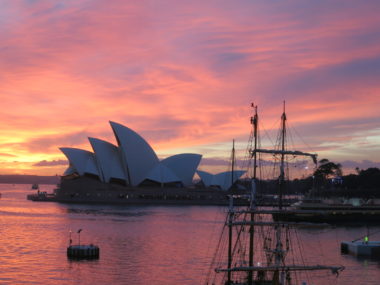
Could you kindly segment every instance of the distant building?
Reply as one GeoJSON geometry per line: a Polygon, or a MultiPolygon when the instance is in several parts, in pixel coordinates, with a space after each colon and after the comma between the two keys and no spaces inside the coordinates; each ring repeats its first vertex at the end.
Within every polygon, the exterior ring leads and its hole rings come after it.
{"type": "Polygon", "coordinates": [[[188,153],[175,155],[167,158],[160,161],[151,146],[138,134],[132,130],[120,124],[114,122],[110,122],[113,131],[117,141],[118,145],[114,145],[106,141],[95,138],[88,138],[94,152],[88,151],[76,148],[61,147],[60,149],[65,155],[69,161],[69,168],[64,172],[64,176],[88,176],[96,178],[102,182],[109,183],[115,182],[126,185],[137,186],[150,182],[162,184],[174,184],[184,186],[188,186],[192,184],[193,177],[202,157],[200,154],[192,154],[188,153]]]}
{"type": "Polygon", "coordinates": [[[62,176],[67,179],[84,176],[91,177],[105,183],[114,183],[131,186],[152,185],[152,184],[169,185],[179,187],[188,186],[192,185],[194,174],[197,173],[206,187],[214,187],[224,190],[228,190],[233,184],[237,180],[246,172],[244,171],[224,172],[217,174],[212,174],[197,170],[197,168],[203,155],[189,153],[179,154],[168,157],[160,161],[151,146],[138,134],[129,128],[118,123],[110,122],[111,127],[115,136],[118,146],[106,141],[92,137],[88,138],[94,152],[76,148],[62,147],[60,149],[68,159],[69,166],[62,176]]]}

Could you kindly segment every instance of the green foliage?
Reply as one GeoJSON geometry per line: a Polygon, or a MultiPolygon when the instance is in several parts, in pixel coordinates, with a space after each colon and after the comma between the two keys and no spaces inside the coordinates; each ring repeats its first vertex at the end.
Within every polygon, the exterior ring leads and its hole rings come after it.
{"type": "Polygon", "coordinates": [[[369,168],[365,170],[361,170],[357,168],[357,174],[350,174],[342,177],[343,181],[342,184],[336,185],[330,184],[325,184],[323,188],[318,190],[318,194],[323,197],[347,197],[372,198],[380,198],[380,169],[376,168],[369,168]],[[328,185],[328,187],[325,186],[328,185]]]}
{"type": "Polygon", "coordinates": [[[358,188],[363,189],[378,189],[379,192],[380,190],[380,169],[376,168],[369,168],[365,170],[360,170],[358,171],[358,175],[351,174],[343,177],[343,187],[348,188],[354,189],[358,188]]]}
{"type": "MultiPolygon", "coordinates": [[[[341,176],[341,168],[340,164],[336,164],[325,159],[320,161],[320,165],[314,173],[314,179],[312,176],[301,179],[295,179],[291,181],[286,181],[286,187],[285,194],[305,193],[310,193],[310,190],[313,189],[314,194],[320,197],[352,197],[368,199],[371,198],[380,198],[380,168],[369,168],[365,170],[356,169],[357,174],[350,174],[345,176],[341,176]],[[330,177],[340,176],[342,179],[342,183],[334,184],[330,178],[330,177]]],[[[258,182],[258,193],[263,194],[278,194],[278,180],[262,180],[258,182]]]]}
{"type": "Polygon", "coordinates": [[[318,178],[323,178],[321,179],[325,180],[332,177],[342,176],[342,173],[341,164],[337,163],[331,162],[327,159],[323,159],[319,161],[319,166],[316,170],[315,169],[314,176],[318,178]]]}

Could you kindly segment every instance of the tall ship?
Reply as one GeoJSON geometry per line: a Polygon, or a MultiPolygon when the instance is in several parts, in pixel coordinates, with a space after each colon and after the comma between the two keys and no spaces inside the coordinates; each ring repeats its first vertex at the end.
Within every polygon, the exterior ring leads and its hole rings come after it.
{"type": "Polygon", "coordinates": [[[302,248],[299,241],[293,241],[298,238],[297,227],[302,226],[302,223],[275,221],[271,218],[273,214],[286,213],[287,211],[282,202],[285,180],[285,161],[287,156],[304,156],[316,161],[316,155],[299,151],[290,151],[286,149],[286,123],[285,104],[281,118],[280,147],[272,150],[259,148],[258,131],[258,121],[257,106],[253,106],[254,112],[251,121],[253,128],[250,142],[253,146],[249,148],[249,155],[252,162],[252,174],[250,198],[250,203],[248,207],[235,207],[234,202],[234,196],[230,196],[230,203],[223,230],[205,284],[242,285],[288,285],[292,284],[307,285],[307,279],[303,279],[306,273],[315,271],[330,272],[337,275],[345,268],[341,266],[314,264],[307,263],[302,256],[302,248]],[[271,154],[278,157],[279,161],[278,192],[278,205],[272,209],[262,209],[257,205],[256,190],[260,186],[258,178],[258,160],[261,153],[271,154]]]}

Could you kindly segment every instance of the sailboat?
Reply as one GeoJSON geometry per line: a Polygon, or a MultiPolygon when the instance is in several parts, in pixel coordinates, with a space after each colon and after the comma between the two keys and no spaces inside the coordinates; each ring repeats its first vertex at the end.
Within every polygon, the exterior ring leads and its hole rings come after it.
{"type": "Polygon", "coordinates": [[[39,189],[39,185],[37,183],[33,183],[35,184],[32,184],[31,189],[34,190],[38,190],[39,189]]]}
{"type": "Polygon", "coordinates": [[[292,242],[296,228],[302,224],[289,222],[273,221],[272,214],[277,213],[283,213],[287,211],[283,206],[282,202],[285,179],[285,160],[287,155],[311,157],[316,162],[316,155],[299,151],[290,151],[285,148],[286,125],[285,102],[284,109],[281,117],[280,148],[272,150],[268,149],[262,149],[258,147],[258,121],[257,106],[252,104],[255,113],[251,118],[251,123],[253,127],[250,140],[252,146],[249,150],[249,155],[253,165],[253,173],[251,182],[250,205],[245,209],[234,206],[234,197],[230,195],[230,203],[223,232],[228,234],[226,239],[221,236],[216,253],[205,284],[242,285],[285,285],[298,284],[306,285],[306,282],[299,282],[303,278],[296,275],[312,271],[330,271],[335,274],[339,274],[344,268],[343,266],[331,266],[315,264],[307,265],[301,256],[302,250],[297,243],[292,242]],[[267,153],[280,156],[278,184],[279,188],[278,199],[278,205],[276,209],[266,210],[259,208],[256,204],[256,188],[258,184],[257,174],[258,158],[259,153],[267,153]],[[219,260],[218,257],[226,257],[226,260],[219,260]],[[227,250],[227,254],[223,253],[223,249],[227,250]],[[211,273],[213,268],[215,274],[211,273]]]}

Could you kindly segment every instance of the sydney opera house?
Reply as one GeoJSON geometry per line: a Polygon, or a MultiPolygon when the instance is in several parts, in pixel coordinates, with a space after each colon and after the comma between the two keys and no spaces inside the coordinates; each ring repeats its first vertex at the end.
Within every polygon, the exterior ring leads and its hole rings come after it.
{"type": "Polygon", "coordinates": [[[89,142],[94,152],[81,149],[65,147],[60,148],[69,161],[69,166],[62,177],[61,186],[57,193],[62,200],[80,201],[84,200],[88,201],[124,199],[132,203],[138,200],[163,200],[168,201],[173,198],[179,200],[193,200],[225,199],[225,194],[223,190],[229,190],[235,181],[244,174],[244,171],[225,172],[214,175],[197,169],[202,157],[200,154],[192,154],[188,153],[173,155],[160,161],[155,152],[145,139],[129,128],[118,123],[110,122],[111,127],[118,145],[96,138],[89,138],[89,142]],[[196,172],[206,188],[202,189],[193,187],[193,179],[196,172]]]}

